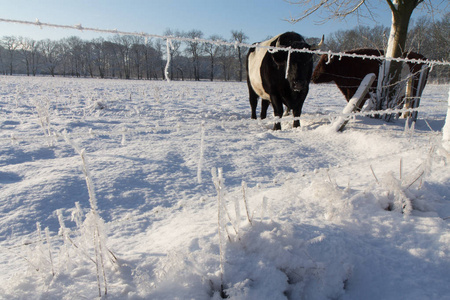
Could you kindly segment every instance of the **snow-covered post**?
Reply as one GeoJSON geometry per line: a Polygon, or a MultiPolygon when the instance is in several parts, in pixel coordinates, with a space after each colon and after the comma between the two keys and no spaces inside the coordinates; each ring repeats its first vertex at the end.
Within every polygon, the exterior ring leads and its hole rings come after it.
{"type": "Polygon", "coordinates": [[[450,151],[450,87],[449,90],[449,95],[448,102],[446,120],[443,129],[443,136],[442,143],[444,148],[448,151],[450,151]]]}
{"type": "Polygon", "coordinates": [[[331,126],[334,131],[342,131],[345,126],[348,122],[350,117],[348,115],[357,109],[363,100],[369,89],[374,81],[376,76],[373,72],[365,76],[357,90],[354,95],[349,101],[347,105],[342,112],[343,116],[339,116],[331,126]]]}
{"type": "Polygon", "coordinates": [[[171,46],[173,47],[171,44],[171,40],[169,39],[167,39],[166,42],[166,52],[167,60],[164,72],[166,81],[170,82],[169,70],[171,58],[171,54],[170,50],[171,46]]]}
{"type": "MultiPolygon", "coordinates": [[[[410,76],[408,76],[406,86],[406,91],[404,103],[403,108],[405,109],[409,109],[414,106],[414,100],[415,100],[413,92],[413,83],[414,79],[412,75],[410,73],[410,76]]],[[[405,111],[403,114],[403,118],[407,118],[409,123],[409,120],[411,116],[411,112],[409,111],[405,111]]]]}
{"type": "MultiPolygon", "coordinates": [[[[420,99],[422,95],[428,76],[429,71],[429,67],[427,65],[423,65],[420,72],[419,82],[416,93],[416,98],[417,98],[415,102],[413,108],[418,108],[420,104],[420,99]]],[[[415,111],[412,113],[414,122],[416,121],[418,112],[416,111],[415,111]]]]}
{"type": "MultiPolygon", "coordinates": [[[[405,106],[405,108],[409,108],[416,109],[419,107],[420,103],[420,99],[424,90],[426,82],[428,75],[428,67],[427,65],[423,65],[421,69],[417,88],[414,95],[413,90],[413,83],[414,79],[411,77],[409,82],[411,91],[408,93],[407,98],[410,97],[409,102],[410,100],[409,106],[405,106]]],[[[417,121],[418,112],[419,111],[415,110],[410,113],[408,111],[407,115],[408,119],[407,122],[411,127],[411,123],[417,121]]]]}
{"type": "Polygon", "coordinates": [[[286,66],[285,77],[285,79],[288,79],[289,71],[290,62],[291,52],[292,49],[289,45],[288,50],[288,54],[286,66]]]}

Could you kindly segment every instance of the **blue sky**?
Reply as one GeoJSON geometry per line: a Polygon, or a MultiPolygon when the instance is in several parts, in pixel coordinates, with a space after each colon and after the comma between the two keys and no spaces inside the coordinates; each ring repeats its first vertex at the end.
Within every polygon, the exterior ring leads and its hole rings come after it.
{"type": "MultiPolygon", "coordinates": [[[[341,29],[350,29],[360,24],[369,26],[378,25],[390,25],[391,17],[385,1],[375,0],[371,2],[379,4],[375,12],[378,23],[368,19],[358,19],[354,17],[344,21],[338,21],[328,22],[323,25],[316,24],[320,16],[313,16],[295,25],[283,20],[297,15],[303,11],[301,7],[290,4],[283,0],[130,0],[126,1],[104,0],[0,0],[0,18],[15,19],[27,21],[34,21],[38,18],[41,22],[65,25],[80,24],[87,27],[135,32],[144,32],[152,34],[163,34],[167,29],[183,31],[189,31],[193,29],[202,30],[205,39],[214,34],[219,35],[226,39],[231,39],[231,30],[242,30],[249,38],[248,42],[256,42],[286,31],[295,31],[307,37],[319,37],[341,29]]],[[[97,33],[48,28],[41,29],[35,26],[4,23],[0,22],[0,37],[8,35],[30,37],[38,40],[47,38],[56,39],[76,35],[88,40],[100,36],[97,33]]]]}

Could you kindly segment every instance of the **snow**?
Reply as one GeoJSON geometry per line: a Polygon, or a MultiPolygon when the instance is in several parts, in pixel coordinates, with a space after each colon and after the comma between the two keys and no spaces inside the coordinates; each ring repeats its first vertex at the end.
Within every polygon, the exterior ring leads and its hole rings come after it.
{"type": "Polygon", "coordinates": [[[6,77],[0,78],[0,283],[0,299],[93,299],[100,296],[110,299],[218,299],[222,296],[240,299],[450,299],[450,202],[449,152],[444,146],[442,133],[447,111],[448,85],[427,85],[422,98],[418,121],[414,129],[405,129],[405,119],[388,122],[359,115],[351,119],[342,133],[330,130],[331,115],[339,114],[346,105],[344,98],[334,85],[312,85],[303,110],[300,128],[292,128],[292,118],[282,118],[282,131],[272,131],[273,117],[263,121],[251,119],[246,83],[134,81],[87,79],[6,77]]]}
{"type": "Polygon", "coordinates": [[[445,150],[450,151],[450,88],[449,91],[448,100],[447,113],[444,127],[443,128],[443,146],[447,149],[445,150]]]}

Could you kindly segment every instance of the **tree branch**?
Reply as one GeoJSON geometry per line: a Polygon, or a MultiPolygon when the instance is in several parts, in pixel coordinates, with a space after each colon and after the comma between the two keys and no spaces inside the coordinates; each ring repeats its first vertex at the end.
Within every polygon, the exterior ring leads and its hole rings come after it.
{"type": "MultiPolygon", "coordinates": [[[[301,16],[297,18],[293,18],[291,17],[288,21],[293,24],[294,24],[306,18],[314,13],[329,2],[329,0],[322,0],[319,4],[315,5],[309,9],[305,10],[301,16]]],[[[298,5],[302,5],[307,4],[303,1],[291,1],[285,0],[290,4],[298,5]]]]}
{"type": "Polygon", "coordinates": [[[365,0],[361,0],[360,3],[359,3],[352,9],[348,11],[343,12],[345,13],[340,13],[337,11],[335,15],[335,16],[340,17],[342,18],[347,16],[348,15],[353,13],[362,6],[365,2],[365,0]]]}
{"type": "Polygon", "coordinates": [[[397,8],[391,0],[386,0],[387,3],[393,13],[394,13],[398,12],[397,8]]]}
{"type": "MultiPolygon", "coordinates": [[[[302,6],[311,6],[303,12],[300,16],[295,18],[291,17],[288,21],[294,24],[304,19],[318,11],[320,9],[328,11],[328,17],[323,18],[322,22],[335,18],[342,19],[354,13],[364,5],[366,4],[367,0],[322,0],[316,4],[311,0],[304,0],[296,1],[284,0],[290,4],[302,6]]],[[[367,10],[370,12],[370,9],[367,10]]]]}

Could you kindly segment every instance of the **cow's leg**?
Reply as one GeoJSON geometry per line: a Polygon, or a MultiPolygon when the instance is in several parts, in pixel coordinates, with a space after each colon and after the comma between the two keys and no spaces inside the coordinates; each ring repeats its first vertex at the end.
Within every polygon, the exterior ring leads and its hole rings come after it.
{"type": "MultiPolygon", "coordinates": [[[[293,114],[294,118],[299,118],[301,114],[301,109],[293,109],[293,114]]],[[[299,127],[300,127],[300,120],[294,120],[293,125],[294,128],[299,127]]]]}
{"type": "MultiPolygon", "coordinates": [[[[271,101],[274,112],[274,115],[277,117],[282,118],[283,114],[283,104],[280,97],[272,96],[271,94],[271,101]]],[[[274,125],[273,130],[281,130],[281,124],[280,122],[276,122],[274,125]]]]}
{"type": "Polygon", "coordinates": [[[260,119],[265,119],[267,115],[267,111],[270,104],[270,101],[268,100],[262,99],[262,104],[260,117],[262,118],[260,119]]]}
{"type": "MultiPolygon", "coordinates": [[[[301,91],[299,96],[297,99],[297,100],[293,106],[292,110],[294,118],[298,118],[300,117],[303,105],[309,90],[309,88],[306,88],[301,91]]],[[[293,125],[294,128],[299,127],[300,127],[300,120],[294,120],[293,125]]]]}
{"type": "Polygon", "coordinates": [[[258,101],[258,96],[254,91],[250,84],[249,85],[249,98],[251,109],[251,118],[253,119],[257,119],[256,112],[257,105],[258,101]]]}

